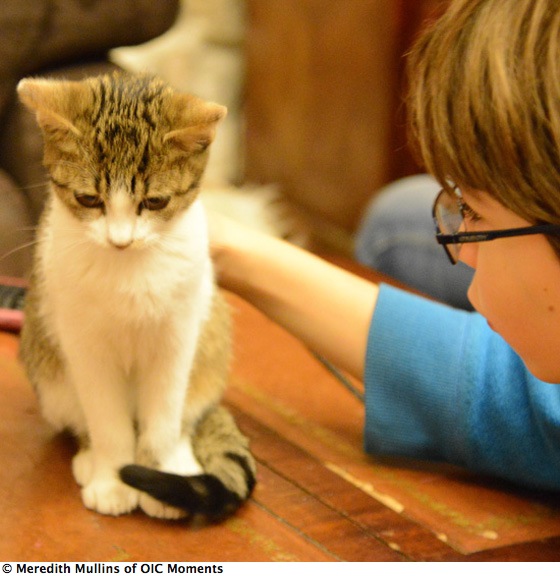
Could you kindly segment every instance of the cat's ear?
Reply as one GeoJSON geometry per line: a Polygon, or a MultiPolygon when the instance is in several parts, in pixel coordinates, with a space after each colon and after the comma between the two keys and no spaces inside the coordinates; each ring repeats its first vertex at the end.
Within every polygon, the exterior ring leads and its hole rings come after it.
{"type": "Polygon", "coordinates": [[[17,90],[20,99],[25,106],[35,113],[38,124],[46,135],[55,136],[63,136],[73,135],[78,137],[82,134],[73,123],[80,110],[80,103],[83,102],[85,88],[83,83],[72,81],[61,81],[41,79],[23,79],[18,83],[17,90]]]}
{"type": "Polygon", "coordinates": [[[203,152],[214,141],[217,125],[227,114],[227,108],[221,105],[202,101],[189,95],[175,94],[174,99],[174,105],[178,113],[175,123],[176,128],[165,135],[164,141],[174,145],[181,153],[192,154],[203,152]]]}

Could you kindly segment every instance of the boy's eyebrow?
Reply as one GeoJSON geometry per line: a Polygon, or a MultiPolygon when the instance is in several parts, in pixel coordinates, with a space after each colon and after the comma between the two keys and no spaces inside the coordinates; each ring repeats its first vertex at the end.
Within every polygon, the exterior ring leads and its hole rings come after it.
{"type": "Polygon", "coordinates": [[[461,196],[468,204],[470,199],[474,200],[475,203],[483,206],[487,204],[486,200],[490,197],[486,192],[470,189],[465,190],[461,188],[460,193],[461,196]]]}

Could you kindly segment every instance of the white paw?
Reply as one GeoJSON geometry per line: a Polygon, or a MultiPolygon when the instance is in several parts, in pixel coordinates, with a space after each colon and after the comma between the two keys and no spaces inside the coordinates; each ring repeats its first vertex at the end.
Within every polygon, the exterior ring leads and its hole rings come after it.
{"type": "Polygon", "coordinates": [[[115,516],[130,512],[138,506],[139,498],[139,493],[134,489],[126,485],[119,480],[115,479],[104,479],[102,480],[94,480],[82,489],[82,499],[85,506],[89,509],[94,510],[100,513],[115,516]]]}
{"type": "Polygon", "coordinates": [[[142,493],[140,495],[139,502],[141,509],[148,515],[152,517],[166,519],[180,519],[186,517],[187,513],[180,509],[166,505],[146,494],[142,493]]]}
{"type": "MultiPolygon", "coordinates": [[[[176,445],[164,455],[156,455],[155,460],[160,463],[157,467],[159,470],[183,476],[197,475],[203,472],[202,468],[194,456],[190,442],[186,439],[182,438],[176,445]]],[[[140,493],[139,502],[141,508],[147,515],[158,518],[167,519],[179,519],[188,516],[185,511],[165,504],[159,501],[145,493],[140,493]]]]}
{"type": "Polygon", "coordinates": [[[93,475],[93,452],[89,449],[81,449],[74,457],[72,460],[72,469],[73,475],[78,485],[83,487],[90,483],[93,475]]]}
{"type": "Polygon", "coordinates": [[[161,460],[160,470],[184,476],[188,476],[201,474],[203,470],[194,455],[189,441],[182,439],[168,455],[161,460]]]}

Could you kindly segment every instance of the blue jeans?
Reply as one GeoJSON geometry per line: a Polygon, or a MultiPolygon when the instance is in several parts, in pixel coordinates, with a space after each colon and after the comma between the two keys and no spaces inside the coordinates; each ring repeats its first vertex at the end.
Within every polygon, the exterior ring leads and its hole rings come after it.
{"type": "Polygon", "coordinates": [[[435,229],[431,213],[432,205],[440,187],[434,179],[427,175],[418,175],[401,179],[383,188],[372,200],[357,232],[355,254],[358,261],[365,265],[380,271],[432,297],[456,307],[471,310],[471,306],[466,295],[473,273],[472,269],[461,263],[454,266],[450,263],[443,249],[435,240],[435,229]]]}

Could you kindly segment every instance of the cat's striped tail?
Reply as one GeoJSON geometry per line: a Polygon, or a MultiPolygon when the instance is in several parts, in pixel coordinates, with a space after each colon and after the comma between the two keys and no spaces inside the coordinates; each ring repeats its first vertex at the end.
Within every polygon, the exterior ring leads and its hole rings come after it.
{"type": "Polygon", "coordinates": [[[185,476],[164,472],[138,465],[127,465],[120,470],[120,476],[123,482],[139,490],[168,505],[184,510],[189,515],[199,515],[213,521],[222,519],[232,514],[249,498],[256,483],[256,466],[248,445],[248,440],[239,430],[232,416],[225,408],[220,406],[208,413],[198,427],[193,438],[193,446],[194,452],[204,471],[203,475],[185,476]]]}

